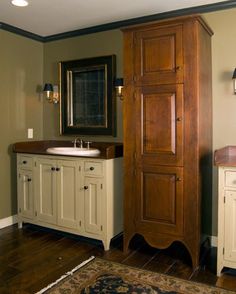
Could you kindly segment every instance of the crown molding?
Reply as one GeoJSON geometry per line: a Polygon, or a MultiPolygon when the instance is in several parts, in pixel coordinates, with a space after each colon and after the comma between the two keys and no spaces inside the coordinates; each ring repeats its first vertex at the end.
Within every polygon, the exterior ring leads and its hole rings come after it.
{"type": "Polygon", "coordinates": [[[231,0],[229,1],[219,2],[217,3],[187,8],[156,14],[124,20],[95,26],[71,31],[52,35],[44,37],[21,29],[5,23],[0,22],[0,29],[1,29],[26,37],[43,43],[54,41],[90,34],[109,30],[118,29],[129,26],[154,21],[162,20],[166,19],[180,16],[184,16],[192,14],[197,14],[206,13],[234,8],[236,7],[236,0],[231,0]]]}

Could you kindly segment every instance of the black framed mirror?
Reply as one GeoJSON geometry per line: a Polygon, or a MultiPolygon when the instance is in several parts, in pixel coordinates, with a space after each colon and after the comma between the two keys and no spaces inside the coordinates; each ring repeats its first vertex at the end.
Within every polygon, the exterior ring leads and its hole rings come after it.
{"type": "Polygon", "coordinates": [[[116,136],[116,108],[114,86],[116,63],[115,55],[110,55],[108,56],[96,57],[78,60],[64,61],[60,63],[60,128],[61,134],[94,135],[103,135],[116,136]]]}

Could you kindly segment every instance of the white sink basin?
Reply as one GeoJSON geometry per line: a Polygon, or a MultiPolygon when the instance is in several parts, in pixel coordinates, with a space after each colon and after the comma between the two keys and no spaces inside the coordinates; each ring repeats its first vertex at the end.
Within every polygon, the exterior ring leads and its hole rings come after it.
{"type": "Polygon", "coordinates": [[[45,150],[49,153],[54,154],[68,155],[81,156],[96,156],[100,154],[100,152],[98,149],[92,148],[86,148],[68,147],[52,147],[45,150]]]}

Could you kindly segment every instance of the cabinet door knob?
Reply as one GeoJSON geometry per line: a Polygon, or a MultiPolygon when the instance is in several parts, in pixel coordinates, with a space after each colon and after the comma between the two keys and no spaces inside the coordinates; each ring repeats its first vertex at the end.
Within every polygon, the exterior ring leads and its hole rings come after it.
{"type": "Polygon", "coordinates": [[[182,180],[179,176],[178,178],[177,176],[176,181],[182,181],[182,180]]]}
{"type": "Polygon", "coordinates": [[[60,167],[59,169],[57,166],[56,171],[60,171],[60,167]]]}
{"type": "Polygon", "coordinates": [[[51,170],[54,171],[55,171],[55,167],[51,167],[51,170]]]}
{"type": "Polygon", "coordinates": [[[90,167],[90,170],[93,171],[94,169],[94,167],[90,167]]]}
{"type": "Polygon", "coordinates": [[[182,121],[182,117],[178,117],[176,120],[179,122],[182,121]]]}
{"type": "Polygon", "coordinates": [[[28,178],[27,181],[30,182],[33,180],[30,178],[28,178]]]}
{"type": "Polygon", "coordinates": [[[25,160],[21,163],[26,164],[27,164],[27,161],[25,160]]]}
{"type": "Polygon", "coordinates": [[[88,188],[88,186],[84,186],[84,189],[87,190],[88,188]]]}

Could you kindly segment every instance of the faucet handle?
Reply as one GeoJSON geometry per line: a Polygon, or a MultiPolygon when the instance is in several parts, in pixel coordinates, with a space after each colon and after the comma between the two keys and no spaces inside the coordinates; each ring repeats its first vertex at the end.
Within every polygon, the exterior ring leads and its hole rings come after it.
{"type": "Polygon", "coordinates": [[[85,142],[87,145],[87,149],[91,148],[90,147],[91,142],[92,143],[91,141],[87,141],[85,142]]]}

